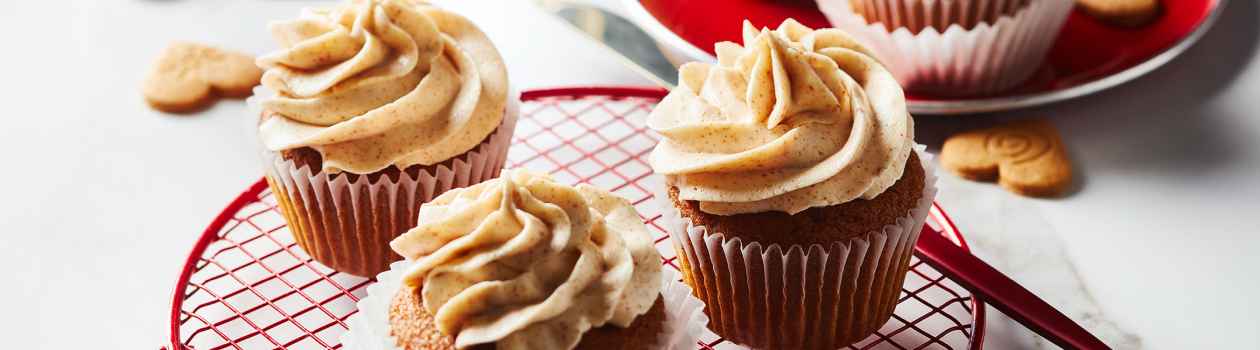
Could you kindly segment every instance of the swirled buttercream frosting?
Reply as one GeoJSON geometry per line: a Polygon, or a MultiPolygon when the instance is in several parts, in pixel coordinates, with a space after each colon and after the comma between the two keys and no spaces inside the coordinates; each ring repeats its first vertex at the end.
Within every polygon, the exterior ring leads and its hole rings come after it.
{"type": "Polygon", "coordinates": [[[679,199],[699,201],[701,210],[718,216],[773,211],[795,214],[809,208],[836,205],[860,198],[873,199],[899,180],[913,145],[913,122],[908,113],[903,92],[893,76],[866,49],[844,33],[834,29],[812,30],[790,19],[774,30],[757,30],[748,23],[744,23],[743,46],[725,41],[715,46],[718,64],[689,63],[681,67],[679,83],[649,115],[648,126],[664,137],[650,155],[650,165],[679,190],[679,199]]]}
{"type": "Polygon", "coordinates": [[[403,277],[403,284],[419,289],[425,310],[433,314],[438,331],[454,336],[457,348],[493,343],[499,349],[573,349],[588,329],[609,325],[628,327],[634,319],[648,311],[660,293],[660,257],[639,215],[628,202],[607,192],[584,185],[573,187],[560,184],[547,177],[517,170],[485,183],[445,193],[420,209],[419,226],[390,242],[393,249],[412,263],[403,277]]]}
{"type": "Polygon", "coordinates": [[[261,83],[273,93],[263,100],[259,133],[265,147],[273,152],[310,146],[323,156],[323,170],[371,173],[392,166],[433,165],[473,149],[501,123],[506,105],[508,86],[506,69],[496,48],[474,24],[457,14],[414,0],[354,0],[336,7],[304,10],[297,19],[270,23],[270,30],[283,49],[258,57],[257,64],[265,70],[261,83]]]}

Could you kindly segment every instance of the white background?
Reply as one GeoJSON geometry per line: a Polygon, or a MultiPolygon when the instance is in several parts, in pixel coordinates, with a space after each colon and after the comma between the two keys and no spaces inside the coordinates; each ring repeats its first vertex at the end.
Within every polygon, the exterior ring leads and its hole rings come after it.
{"type": "MultiPolygon", "coordinates": [[[[262,174],[244,133],[245,103],[232,99],[199,114],[176,117],[149,110],[139,95],[139,83],[156,54],[173,39],[199,41],[257,54],[274,47],[264,28],[268,19],[289,18],[309,2],[249,0],[163,1],[0,1],[0,106],[5,114],[0,129],[0,162],[7,170],[0,177],[0,208],[1,334],[6,349],[155,349],[167,339],[170,292],[192,242],[221,208],[262,174]]],[[[1095,96],[1036,110],[979,117],[918,117],[920,142],[936,148],[945,134],[991,120],[1028,115],[1051,117],[1062,130],[1079,169],[1081,188],[1065,200],[1028,200],[1007,195],[992,185],[971,183],[944,176],[941,200],[964,232],[982,232],[990,237],[1035,225],[1061,238],[1066,253],[1107,315],[1155,349],[1208,348],[1260,348],[1260,303],[1254,299],[1260,289],[1260,231],[1254,222],[1260,199],[1260,67],[1255,67],[1260,6],[1251,0],[1237,0],[1205,39],[1172,64],[1132,83],[1095,96]]],[[[522,88],[582,84],[647,84],[601,49],[523,1],[483,1],[467,13],[491,35],[506,58],[514,85],[522,88]]]]}

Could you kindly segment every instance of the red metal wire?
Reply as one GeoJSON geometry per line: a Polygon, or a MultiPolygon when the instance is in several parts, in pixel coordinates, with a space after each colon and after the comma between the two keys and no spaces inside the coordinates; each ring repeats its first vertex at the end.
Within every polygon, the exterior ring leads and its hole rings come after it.
{"type": "MultiPolygon", "coordinates": [[[[355,312],[339,313],[336,300],[357,301],[371,281],[337,273],[309,259],[288,236],[264,180],[260,180],[232,201],[201,234],[187,258],[172,297],[170,349],[191,349],[191,342],[209,335],[222,341],[207,346],[212,349],[245,348],[242,343],[260,338],[272,348],[285,348],[304,342],[313,342],[312,347],[341,348],[339,344],[318,335],[327,330],[345,326],[343,321],[355,312]],[[294,266],[274,268],[266,262],[274,258],[291,258],[297,262],[294,266]],[[226,309],[232,315],[218,321],[204,315],[216,307],[226,309]],[[262,301],[256,305],[239,307],[229,301],[250,296],[262,301]],[[311,281],[294,283],[290,274],[305,271],[316,276],[311,281]],[[271,282],[282,284],[283,293],[269,297],[263,287],[271,282]],[[294,312],[284,311],[285,300],[297,296],[301,306],[294,312]],[[253,313],[269,310],[281,315],[278,320],[268,322],[253,313]],[[252,252],[250,246],[265,243],[277,247],[260,255],[252,252]],[[235,336],[228,325],[243,322],[251,331],[235,336]],[[279,329],[302,334],[287,341],[272,335],[279,329]],[[309,291],[319,287],[332,288],[328,297],[313,297],[309,291]],[[193,321],[203,325],[185,336],[181,328],[193,321]],[[256,221],[268,218],[279,221],[276,227],[261,227],[256,221]],[[196,297],[209,297],[207,301],[185,308],[185,302],[196,297]],[[223,271],[209,276],[195,276],[209,266],[223,271]],[[253,281],[246,274],[260,269],[266,277],[253,281]],[[234,268],[228,260],[234,254],[246,262],[234,268]],[[216,292],[215,284],[230,284],[229,292],[216,292]],[[252,232],[242,240],[232,235],[238,232],[252,232]],[[245,210],[256,203],[263,208],[252,211],[245,210]],[[317,322],[308,320],[322,315],[327,320],[317,322]],[[214,244],[226,245],[216,250],[209,249],[214,244]]],[[[646,115],[653,104],[665,95],[665,89],[620,87],[575,87],[525,91],[521,99],[528,101],[521,121],[529,127],[518,126],[513,153],[533,153],[510,159],[510,166],[536,166],[550,168],[551,174],[578,182],[594,183],[612,191],[634,193],[631,199],[636,206],[650,199],[652,191],[639,184],[651,174],[644,160],[651,146],[632,147],[639,138],[655,142],[647,128],[625,121],[627,115],[646,115]],[[564,117],[547,124],[533,117],[552,108],[564,117]],[[582,120],[588,116],[601,114],[609,119],[595,122],[582,120]],[[624,135],[609,134],[610,130],[630,130],[624,135]],[[622,111],[608,106],[613,103],[624,104],[622,111]],[[579,154],[566,160],[565,152],[579,154]]],[[[947,279],[916,259],[912,266],[912,275],[924,281],[922,286],[905,290],[900,303],[928,309],[920,316],[894,314],[895,327],[885,329],[851,348],[859,349],[886,348],[906,349],[955,348],[944,338],[964,336],[969,350],[981,350],[984,331],[984,306],[965,291],[946,286],[947,279]],[[961,309],[970,321],[947,311],[961,309]],[[931,293],[945,298],[935,301],[922,295],[931,293]],[[931,318],[948,326],[926,325],[931,318]]],[[[942,234],[967,250],[967,245],[947,215],[936,205],[931,218],[942,225],[942,234]]],[[[730,343],[712,334],[697,344],[698,349],[728,348],[730,343]]],[[[656,222],[661,216],[654,213],[644,221],[658,233],[665,230],[656,222]]],[[[674,255],[662,256],[662,263],[676,268],[674,255]]],[[[669,245],[664,234],[655,243],[669,245]]]]}
{"type": "Polygon", "coordinates": [[[664,97],[668,90],[658,87],[625,87],[603,86],[577,86],[573,87],[565,87],[542,89],[535,89],[522,92],[521,100],[526,101],[531,101],[543,98],[554,97],[563,97],[578,98],[590,96],[596,96],[614,99],[618,99],[628,97],[634,97],[660,99],[664,97]]]}
{"type": "MultiPolygon", "coordinates": [[[[986,312],[985,304],[980,301],[976,298],[971,298],[973,320],[971,350],[982,350],[984,344],[983,340],[986,334],[986,312]]],[[[943,234],[948,238],[956,238],[955,243],[959,245],[964,251],[970,252],[970,247],[969,245],[958,230],[951,217],[940,207],[938,203],[933,204],[932,216],[940,222],[943,230],[943,234]]]]}
{"type": "Polygon", "coordinates": [[[181,308],[188,285],[189,279],[193,273],[196,264],[201,258],[201,254],[211,242],[217,240],[219,231],[243,206],[257,201],[260,193],[267,188],[266,180],[259,180],[239,195],[221,212],[215,218],[207,227],[194,245],[186,260],[174,290],[172,308],[170,316],[172,349],[181,349],[178,336],[180,332],[179,328],[182,322],[180,322],[181,308]]]}

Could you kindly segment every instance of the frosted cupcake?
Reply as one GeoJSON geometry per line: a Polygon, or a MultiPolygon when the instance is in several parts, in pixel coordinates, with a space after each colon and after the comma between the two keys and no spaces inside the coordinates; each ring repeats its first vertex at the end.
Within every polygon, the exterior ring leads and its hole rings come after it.
{"type": "Polygon", "coordinates": [[[1000,93],[1020,85],[1035,74],[1058,36],[1074,5],[1073,0],[817,0],[819,8],[835,27],[846,31],[868,46],[909,91],[942,96],[970,96],[1000,93]]]}
{"type": "Polygon", "coordinates": [[[361,349],[443,350],[448,349],[664,349],[693,347],[704,322],[701,302],[689,296],[689,289],[677,281],[676,274],[663,274],[660,257],[639,215],[626,200],[592,187],[562,185],[545,176],[515,170],[496,180],[446,193],[421,208],[419,226],[394,240],[390,245],[408,260],[396,264],[394,269],[378,276],[380,283],[369,288],[369,296],[358,304],[363,320],[354,320],[345,340],[361,349]]]}
{"type": "Polygon", "coordinates": [[[330,8],[304,10],[297,19],[270,23],[270,30],[282,48],[257,59],[264,71],[261,88],[252,102],[260,115],[258,132],[266,151],[267,179],[298,243],[316,260],[339,271],[369,277],[388,268],[388,263],[401,258],[390,251],[387,242],[415,225],[419,205],[446,191],[496,177],[503,165],[517,116],[515,96],[510,95],[505,65],[492,43],[475,25],[460,15],[416,1],[396,0],[355,0],[330,8]]]}
{"type": "Polygon", "coordinates": [[[884,324],[893,313],[914,245],[935,193],[933,173],[913,143],[913,122],[906,109],[903,92],[893,77],[861,46],[843,32],[833,29],[814,31],[790,19],[775,30],[757,30],[745,22],[744,46],[727,42],[716,44],[718,64],[690,63],[680,68],[680,83],[649,115],[648,126],[664,137],[649,157],[652,168],[666,177],[667,187],[658,197],[665,211],[664,222],[678,247],[684,278],[706,304],[715,332],[738,343],[760,348],[833,349],[861,340],[884,324]]]}

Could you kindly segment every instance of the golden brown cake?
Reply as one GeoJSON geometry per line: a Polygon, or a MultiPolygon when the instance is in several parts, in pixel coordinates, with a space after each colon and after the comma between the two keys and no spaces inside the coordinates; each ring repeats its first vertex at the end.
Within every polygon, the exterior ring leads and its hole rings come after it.
{"type": "Polygon", "coordinates": [[[467,18],[420,1],[400,0],[351,0],[334,7],[305,10],[298,19],[274,22],[269,26],[281,49],[258,58],[256,63],[263,68],[263,90],[254,102],[260,114],[258,133],[266,152],[268,182],[297,241],[314,259],[337,270],[361,276],[374,276],[400,257],[390,252],[387,242],[415,225],[418,206],[447,190],[478,183],[496,177],[505,160],[516,117],[509,94],[505,65],[491,41],[467,18]]]}
{"type": "Polygon", "coordinates": [[[718,64],[690,63],[680,69],[680,83],[650,114],[647,125],[663,137],[650,156],[651,167],[666,179],[664,220],[676,245],[685,281],[706,304],[713,331],[732,341],[757,348],[788,349],[834,349],[864,339],[888,320],[896,304],[912,251],[935,192],[931,175],[914,148],[913,127],[900,86],[867,49],[839,30],[812,30],[790,20],[774,30],[754,28],[745,23],[744,44],[718,43],[718,64]]]}
{"type": "Polygon", "coordinates": [[[710,233],[719,232],[728,236],[759,242],[769,242],[790,245],[826,244],[842,238],[859,236],[869,232],[881,230],[887,224],[905,216],[915,208],[923,195],[924,181],[924,170],[916,154],[912,153],[905,165],[905,170],[901,179],[883,193],[872,199],[858,199],[840,204],[822,207],[813,207],[794,215],[775,211],[740,214],[725,216],[706,213],[700,209],[698,202],[678,199],[678,189],[674,187],[668,189],[669,198],[682,216],[697,225],[707,227],[710,233]]]}
{"type": "MultiPolygon", "coordinates": [[[[405,289],[398,292],[391,304],[390,316],[391,334],[396,337],[404,350],[455,350],[453,337],[442,333],[436,329],[432,316],[423,307],[419,291],[412,289],[405,289]]],[[[629,327],[604,326],[588,330],[577,345],[574,350],[657,350],[651,340],[663,332],[665,317],[665,307],[662,299],[658,297],[649,310],[635,319],[629,327]]],[[[482,344],[468,348],[470,350],[495,350],[494,344],[482,344]]]]}

